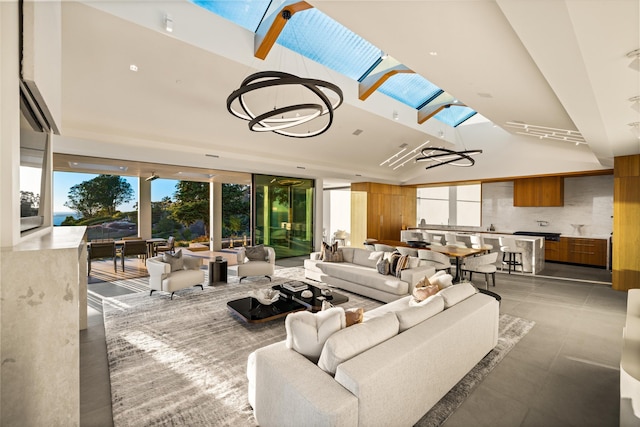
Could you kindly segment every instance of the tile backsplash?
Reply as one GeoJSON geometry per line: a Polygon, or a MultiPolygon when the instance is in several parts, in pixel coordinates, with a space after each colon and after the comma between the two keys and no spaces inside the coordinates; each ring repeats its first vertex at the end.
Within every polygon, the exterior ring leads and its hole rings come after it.
{"type": "Polygon", "coordinates": [[[513,207],[513,181],[505,182],[487,183],[482,185],[482,229],[487,230],[492,223],[497,232],[532,231],[555,232],[570,236],[600,237],[605,238],[609,236],[612,231],[613,199],[613,190],[614,180],[613,175],[602,175],[583,177],[567,177],[564,181],[564,207],[513,207]],[[578,227],[573,225],[583,225],[578,227]]]}

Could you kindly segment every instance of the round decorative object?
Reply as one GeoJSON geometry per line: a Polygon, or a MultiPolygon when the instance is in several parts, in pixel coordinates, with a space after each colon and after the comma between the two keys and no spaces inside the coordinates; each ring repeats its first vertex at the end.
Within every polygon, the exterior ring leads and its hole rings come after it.
{"type": "Polygon", "coordinates": [[[279,300],[279,291],[275,290],[271,288],[263,288],[265,289],[260,289],[249,291],[249,295],[254,298],[258,300],[260,304],[266,305],[270,305],[275,302],[279,300]]]}
{"type": "Polygon", "coordinates": [[[328,296],[332,295],[332,293],[331,289],[326,288],[321,290],[321,294],[324,296],[328,296]]]}
{"type": "Polygon", "coordinates": [[[265,132],[270,131],[285,136],[299,138],[313,137],[322,134],[331,126],[333,119],[333,112],[343,103],[343,93],[337,85],[319,79],[302,78],[289,73],[274,71],[263,71],[251,75],[244,79],[239,88],[231,93],[227,99],[227,109],[232,115],[249,122],[249,129],[258,132],[265,132]],[[308,102],[278,107],[274,106],[272,110],[261,113],[257,113],[252,110],[246,97],[251,92],[278,86],[300,86],[308,90],[318,99],[319,103],[312,103],[308,102]],[[320,128],[312,130],[286,131],[325,115],[329,117],[320,128]],[[323,91],[332,91],[338,99],[332,104],[323,91]],[[238,104],[242,111],[237,108],[233,104],[238,104]]]}
{"type": "Polygon", "coordinates": [[[313,297],[313,292],[309,290],[305,290],[301,292],[301,296],[304,298],[309,298],[313,297]]]}

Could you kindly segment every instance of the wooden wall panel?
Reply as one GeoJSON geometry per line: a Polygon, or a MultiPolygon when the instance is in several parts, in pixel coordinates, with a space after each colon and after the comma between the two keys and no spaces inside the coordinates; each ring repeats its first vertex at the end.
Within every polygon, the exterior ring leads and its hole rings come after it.
{"type": "Polygon", "coordinates": [[[630,156],[623,156],[615,157],[614,162],[614,178],[625,177],[640,176],[640,156],[636,155],[630,156]]]}
{"type": "Polygon", "coordinates": [[[352,215],[351,219],[352,237],[352,245],[360,245],[367,238],[374,238],[380,240],[399,240],[401,227],[406,226],[405,218],[415,223],[416,197],[416,190],[412,187],[403,187],[394,185],[375,183],[355,183],[351,185],[352,197],[352,215]],[[362,230],[367,234],[361,236],[358,231],[354,236],[355,229],[362,230]],[[354,196],[358,194],[365,195],[364,199],[360,196],[354,196]]]}
{"type": "Polygon", "coordinates": [[[548,177],[543,177],[523,178],[514,180],[514,206],[521,207],[556,206],[564,206],[564,178],[560,176],[550,176],[548,177]]]}
{"type": "Polygon", "coordinates": [[[640,238],[640,156],[630,156],[616,157],[614,161],[614,208],[613,231],[613,267],[612,288],[623,291],[634,288],[640,288],[640,246],[638,242],[640,238]]]}

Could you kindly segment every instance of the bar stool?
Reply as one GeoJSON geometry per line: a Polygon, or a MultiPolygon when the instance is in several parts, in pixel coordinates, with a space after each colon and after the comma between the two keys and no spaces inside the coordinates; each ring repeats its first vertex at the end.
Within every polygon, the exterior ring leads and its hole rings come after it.
{"type": "Polygon", "coordinates": [[[500,237],[499,240],[501,252],[503,253],[502,258],[502,270],[504,270],[504,266],[508,264],[508,272],[510,275],[512,267],[516,271],[517,266],[520,266],[522,272],[524,275],[523,262],[523,251],[521,248],[517,247],[515,239],[500,237]],[[517,259],[519,254],[519,260],[517,259]]]}

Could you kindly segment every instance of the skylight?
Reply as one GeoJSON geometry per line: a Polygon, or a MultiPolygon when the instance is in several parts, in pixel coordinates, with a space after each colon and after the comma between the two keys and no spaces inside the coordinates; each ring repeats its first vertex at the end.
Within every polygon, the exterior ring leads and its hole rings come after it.
{"type": "Polygon", "coordinates": [[[241,26],[246,29],[252,32],[256,31],[265,14],[272,0],[236,0],[232,1],[224,0],[223,1],[217,0],[210,1],[196,0],[191,1],[195,4],[241,26]]]}
{"type": "Polygon", "coordinates": [[[286,25],[278,38],[277,43],[331,69],[347,76],[354,80],[358,80],[372,65],[380,59],[381,50],[315,8],[311,8],[294,14],[286,25]]]}
{"type": "Polygon", "coordinates": [[[456,106],[450,106],[452,107],[445,108],[433,117],[452,127],[456,127],[477,113],[474,110],[468,107],[456,106]]]}
{"type": "MultiPolygon", "coordinates": [[[[277,43],[324,66],[342,74],[356,81],[360,81],[381,59],[381,50],[314,7],[293,14],[278,37],[277,43]]],[[[393,76],[384,82],[377,90],[398,101],[419,110],[445,92],[418,74],[401,73],[393,76]]],[[[255,33],[271,6],[276,7],[270,0],[192,0],[194,4],[233,22],[255,33]]],[[[469,107],[454,106],[444,109],[433,117],[454,128],[477,113],[469,107]]]]}
{"type": "Polygon", "coordinates": [[[390,78],[378,88],[378,91],[416,109],[437,95],[443,91],[418,74],[408,74],[403,73],[394,75],[390,78]]]}

